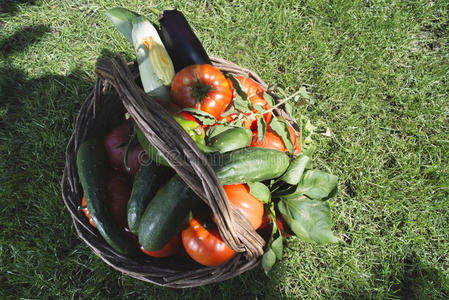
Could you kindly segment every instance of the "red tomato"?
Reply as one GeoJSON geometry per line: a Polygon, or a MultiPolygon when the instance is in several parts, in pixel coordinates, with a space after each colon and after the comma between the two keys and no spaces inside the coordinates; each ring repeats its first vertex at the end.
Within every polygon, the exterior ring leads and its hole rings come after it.
{"type": "Polygon", "coordinates": [[[122,178],[118,173],[112,173],[107,176],[106,181],[106,185],[107,189],[106,191],[109,211],[113,219],[118,226],[126,231],[128,230],[127,215],[127,204],[130,197],[130,188],[124,178],[122,178]]]}
{"type": "Polygon", "coordinates": [[[243,90],[248,96],[250,98],[255,95],[259,95],[263,98],[264,89],[257,83],[249,77],[239,76],[234,77],[239,81],[241,85],[243,90]]]}
{"type": "Polygon", "coordinates": [[[185,249],[189,256],[200,264],[208,266],[217,266],[231,259],[235,252],[224,243],[217,228],[206,230],[194,217],[190,222],[189,227],[182,231],[182,241],[185,249]]]}
{"type": "Polygon", "coordinates": [[[256,132],[253,133],[252,141],[250,145],[250,147],[258,147],[263,148],[272,149],[284,152],[287,151],[287,150],[281,137],[275,132],[271,129],[267,129],[264,138],[261,142],[258,137],[258,133],[256,132]]]}
{"type": "Polygon", "coordinates": [[[233,203],[242,213],[244,217],[246,217],[253,227],[255,229],[259,228],[262,223],[262,219],[264,211],[263,203],[252,195],[250,193],[249,187],[245,184],[234,184],[232,185],[224,185],[223,187],[231,203],[233,203]]]}
{"type": "Polygon", "coordinates": [[[85,196],[83,194],[82,202],[81,204],[82,210],[87,218],[88,218],[89,222],[92,226],[96,228],[96,226],[93,221],[87,208],[87,204],[85,196]]]}
{"type": "Polygon", "coordinates": [[[237,95],[236,91],[234,87],[231,79],[227,78],[228,83],[231,89],[232,100],[233,99],[237,96],[237,95]]]}
{"type": "MultiPolygon", "coordinates": [[[[269,211],[265,209],[264,214],[262,220],[262,225],[258,228],[257,232],[261,235],[262,238],[267,241],[271,236],[273,227],[269,211]]],[[[290,237],[293,233],[287,223],[280,217],[276,217],[276,224],[280,231],[282,236],[286,237],[290,237]]]]}
{"type": "Polygon", "coordinates": [[[231,101],[232,93],[231,89],[225,76],[216,68],[208,64],[201,65],[192,65],[183,69],[176,74],[173,80],[171,88],[171,95],[173,102],[182,107],[192,107],[207,112],[217,119],[227,107],[231,101]]]}
{"type": "Polygon", "coordinates": [[[144,253],[154,257],[166,257],[171,256],[177,253],[181,247],[181,233],[173,237],[164,247],[159,250],[155,251],[148,251],[143,248],[143,246],[140,246],[140,250],[144,252],[144,253]]]}
{"type": "MultiPolygon", "coordinates": [[[[234,78],[236,78],[241,84],[243,91],[247,94],[249,99],[253,104],[253,112],[257,114],[257,110],[254,107],[254,105],[261,105],[266,111],[272,107],[268,103],[263,97],[264,91],[262,87],[254,81],[248,77],[238,76],[234,78]]],[[[261,115],[257,115],[245,120],[243,126],[251,129],[252,130],[257,130],[257,120],[261,115]]],[[[272,113],[268,112],[262,115],[267,125],[272,117],[272,113]]],[[[233,121],[240,114],[232,114],[225,117],[225,118],[229,123],[233,121]]],[[[218,120],[222,120],[221,116],[218,120]]]]}
{"type": "Polygon", "coordinates": [[[280,217],[276,217],[276,224],[280,231],[282,236],[286,237],[290,237],[293,234],[290,228],[284,219],[280,217]]]}
{"type": "MultiPolygon", "coordinates": [[[[258,134],[257,131],[253,133],[252,141],[249,147],[258,147],[277,150],[279,151],[286,152],[287,149],[281,137],[274,131],[270,128],[267,128],[265,136],[261,143],[258,138],[258,134]]],[[[289,124],[289,131],[294,147],[294,155],[300,154],[300,147],[297,140],[297,137],[292,127],[289,124]]]]}

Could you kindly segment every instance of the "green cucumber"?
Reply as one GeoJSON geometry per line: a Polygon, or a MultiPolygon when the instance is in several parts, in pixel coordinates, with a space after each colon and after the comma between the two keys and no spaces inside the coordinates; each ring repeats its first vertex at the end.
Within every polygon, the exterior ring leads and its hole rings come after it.
{"type": "Polygon", "coordinates": [[[167,244],[173,236],[174,236],[185,226],[191,210],[195,205],[197,199],[189,188],[179,176],[175,175],[170,180],[155,196],[149,203],[140,221],[138,232],[139,241],[145,250],[150,251],[155,251],[159,250],[167,244]]]}
{"type": "Polygon", "coordinates": [[[114,221],[107,207],[106,180],[106,167],[108,163],[103,142],[97,139],[93,139],[84,142],[77,151],[77,167],[81,185],[83,189],[86,200],[88,210],[94,223],[100,234],[113,249],[122,254],[130,254],[135,248],[132,242],[126,237],[124,233],[114,221]]]}
{"type": "Polygon", "coordinates": [[[149,202],[155,195],[160,185],[170,177],[167,177],[173,174],[171,169],[162,166],[158,166],[151,161],[146,161],[139,169],[134,180],[133,186],[130,198],[127,205],[127,214],[128,226],[131,232],[137,234],[138,232],[140,220],[149,202]]]}
{"type": "Polygon", "coordinates": [[[290,163],[290,157],[283,152],[275,150],[255,147],[253,148],[247,148],[239,149],[234,151],[216,155],[209,157],[209,160],[218,178],[223,185],[260,181],[280,177],[286,170],[290,163]]]}
{"type": "Polygon", "coordinates": [[[250,129],[241,127],[232,127],[214,136],[208,140],[208,146],[221,153],[227,152],[242,148],[248,147],[251,143],[252,137],[252,133],[250,129]]]}

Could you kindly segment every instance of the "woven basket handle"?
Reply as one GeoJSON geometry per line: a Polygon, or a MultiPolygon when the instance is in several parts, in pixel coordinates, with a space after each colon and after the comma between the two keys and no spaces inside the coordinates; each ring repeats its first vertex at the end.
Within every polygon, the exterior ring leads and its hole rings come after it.
{"type": "Polygon", "coordinates": [[[121,57],[112,60],[98,59],[96,73],[108,84],[114,87],[128,112],[132,117],[150,143],[156,148],[178,174],[203,201],[208,204],[215,216],[219,230],[225,242],[236,252],[244,252],[248,260],[253,259],[262,255],[265,242],[254,230],[246,218],[242,216],[238,209],[229,202],[223,188],[206,158],[186,132],[169,114],[164,108],[137,86],[133,79],[134,78],[126,62],[121,57]]]}

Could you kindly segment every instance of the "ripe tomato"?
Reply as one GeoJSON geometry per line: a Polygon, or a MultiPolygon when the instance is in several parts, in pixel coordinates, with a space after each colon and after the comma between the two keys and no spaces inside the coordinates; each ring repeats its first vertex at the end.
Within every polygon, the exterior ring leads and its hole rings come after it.
{"type": "Polygon", "coordinates": [[[182,231],[182,241],[185,249],[189,256],[200,264],[208,266],[217,266],[231,259],[235,252],[225,244],[219,233],[218,229],[215,228],[206,230],[194,217],[190,222],[189,227],[182,231]]]}
{"type": "MultiPolygon", "coordinates": [[[[250,101],[253,105],[253,113],[257,113],[257,111],[254,107],[256,105],[261,105],[266,111],[272,107],[268,103],[263,97],[264,91],[262,87],[254,81],[248,77],[238,76],[234,78],[236,78],[240,83],[244,92],[247,94],[250,101]]],[[[252,130],[257,130],[257,120],[261,115],[256,115],[248,119],[245,119],[243,126],[251,129],[252,130]]],[[[272,117],[271,112],[268,112],[262,115],[267,125],[270,121],[272,117]]],[[[225,118],[229,123],[233,121],[239,114],[232,114],[225,117],[225,118]]],[[[218,120],[222,120],[221,116],[218,120]]],[[[246,114],[249,115],[249,113],[246,114]]]]}
{"type": "Polygon", "coordinates": [[[263,98],[264,89],[257,83],[249,77],[239,76],[234,77],[239,81],[242,87],[244,92],[247,94],[249,98],[253,97],[254,95],[258,95],[262,97],[263,98]]]}
{"type": "Polygon", "coordinates": [[[216,68],[208,64],[201,65],[192,65],[183,69],[176,74],[173,80],[171,88],[171,95],[173,102],[182,107],[189,107],[198,109],[207,112],[217,119],[230,103],[232,95],[231,89],[225,76],[216,68]]]}
{"type": "MultiPolygon", "coordinates": [[[[274,131],[270,128],[267,128],[265,136],[262,141],[259,141],[257,131],[253,132],[252,143],[251,141],[250,147],[258,147],[277,150],[279,151],[286,152],[287,149],[281,137],[274,131]]],[[[300,147],[298,142],[297,137],[292,127],[289,124],[289,131],[291,139],[293,143],[294,149],[294,155],[300,154],[300,147]]]]}
{"type": "MultiPolygon", "coordinates": [[[[263,239],[267,241],[271,236],[273,227],[272,222],[269,211],[265,209],[262,221],[262,225],[258,228],[257,233],[259,233],[263,239]]],[[[287,237],[289,237],[293,235],[293,233],[288,225],[284,220],[284,219],[278,216],[276,218],[276,224],[282,236],[287,237]]]]}
{"type": "Polygon", "coordinates": [[[155,251],[148,251],[143,248],[143,246],[140,246],[140,250],[144,252],[144,253],[154,257],[166,257],[171,256],[178,252],[181,247],[181,233],[179,233],[170,240],[164,247],[159,250],[155,251]]]}
{"type": "Polygon", "coordinates": [[[282,236],[287,237],[289,237],[293,235],[293,233],[291,230],[289,226],[284,219],[280,217],[276,217],[276,224],[280,231],[282,236]]]}
{"type": "Polygon", "coordinates": [[[262,223],[262,219],[264,211],[263,203],[252,195],[250,193],[249,187],[245,184],[235,184],[231,185],[225,185],[223,186],[226,193],[230,202],[234,204],[242,213],[244,217],[246,217],[253,227],[255,229],[259,228],[262,223]]]}
{"type": "Polygon", "coordinates": [[[85,196],[83,194],[82,202],[81,204],[82,210],[85,215],[88,219],[90,224],[94,227],[96,228],[96,226],[93,221],[87,208],[87,204],[85,196]]]}

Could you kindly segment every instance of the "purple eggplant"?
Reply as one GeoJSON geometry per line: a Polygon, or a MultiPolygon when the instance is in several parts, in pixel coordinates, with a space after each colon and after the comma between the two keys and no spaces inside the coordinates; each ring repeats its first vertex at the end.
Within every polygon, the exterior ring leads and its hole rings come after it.
{"type": "Polygon", "coordinates": [[[172,60],[176,73],[187,66],[197,64],[211,64],[210,59],[201,43],[189,25],[186,19],[182,13],[175,9],[173,10],[164,10],[159,20],[161,28],[161,38],[164,45],[172,60]]]}

